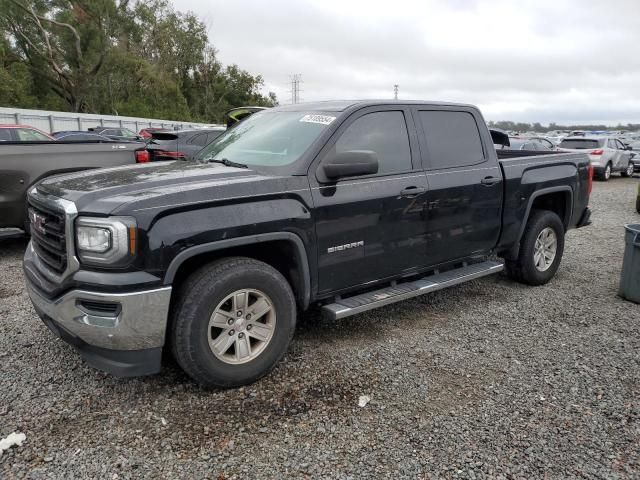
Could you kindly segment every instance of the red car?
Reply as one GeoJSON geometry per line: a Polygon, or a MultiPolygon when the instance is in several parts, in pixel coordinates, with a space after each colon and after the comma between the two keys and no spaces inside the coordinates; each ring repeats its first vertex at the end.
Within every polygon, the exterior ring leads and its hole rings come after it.
{"type": "Polygon", "coordinates": [[[55,138],[37,128],[26,125],[6,124],[0,124],[0,142],[7,141],[13,141],[17,142],[24,141],[32,142],[37,141],[55,141],[55,138]]]}
{"type": "Polygon", "coordinates": [[[151,127],[153,128],[145,128],[141,130],[140,129],[139,135],[144,138],[146,139],[151,138],[153,133],[162,132],[168,132],[172,131],[170,129],[162,128],[155,128],[151,127]]]}

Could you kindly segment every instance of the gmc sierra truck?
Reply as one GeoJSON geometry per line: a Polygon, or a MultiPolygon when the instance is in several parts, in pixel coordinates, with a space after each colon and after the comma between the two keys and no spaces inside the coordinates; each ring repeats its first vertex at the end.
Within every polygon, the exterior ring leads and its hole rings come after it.
{"type": "Polygon", "coordinates": [[[516,281],[538,286],[551,280],[560,265],[566,230],[590,224],[588,203],[593,171],[584,153],[518,154],[499,159],[482,115],[474,106],[432,102],[338,101],[278,107],[258,112],[232,128],[200,152],[196,162],[178,161],[75,173],[39,182],[28,194],[33,236],[23,259],[27,289],[38,314],[53,332],[76,347],[90,365],[122,377],[160,372],[163,349],[169,349],[185,372],[203,386],[231,387],[250,383],[269,372],[286,353],[300,312],[315,305],[334,320],[503,271],[516,281]]]}

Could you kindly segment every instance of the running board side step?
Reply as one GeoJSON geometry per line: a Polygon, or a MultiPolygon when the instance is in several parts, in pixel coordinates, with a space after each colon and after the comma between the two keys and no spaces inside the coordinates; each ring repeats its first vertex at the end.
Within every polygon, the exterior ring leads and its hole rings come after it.
{"type": "Polygon", "coordinates": [[[442,273],[438,273],[410,282],[403,283],[346,298],[342,298],[331,304],[323,305],[322,312],[329,318],[335,320],[347,317],[390,304],[456,285],[479,278],[501,272],[504,268],[503,262],[485,261],[450,270],[442,273]]]}

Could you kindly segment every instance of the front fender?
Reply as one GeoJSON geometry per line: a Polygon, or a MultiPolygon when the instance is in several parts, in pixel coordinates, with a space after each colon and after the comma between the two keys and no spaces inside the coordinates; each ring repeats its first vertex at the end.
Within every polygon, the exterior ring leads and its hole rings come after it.
{"type": "Polygon", "coordinates": [[[188,248],[179,253],[171,262],[168,268],[163,281],[163,285],[171,285],[181,265],[189,259],[202,254],[218,251],[241,246],[253,245],[263,243],[280,240],[291,242],[296,253],[296,263],[301,267],[302,287],[302,307],[307,308],[310,302],[311,292],[311,278],[307,252],[301,238],[296,234],[289,232],[272,232],[211,242],[188,248]]]}

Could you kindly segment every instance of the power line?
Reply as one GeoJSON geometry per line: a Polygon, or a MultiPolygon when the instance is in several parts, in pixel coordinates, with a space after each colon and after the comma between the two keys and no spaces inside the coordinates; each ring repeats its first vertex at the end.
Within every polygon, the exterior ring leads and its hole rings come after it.
{"type": "Polygon", "coordinates": [[[300,86],[302,82],[302,74],[294,74],[290,77],[291,79],[291,103],[296,104],[301,101],[300,94],[301,90],[300,86]]]}

